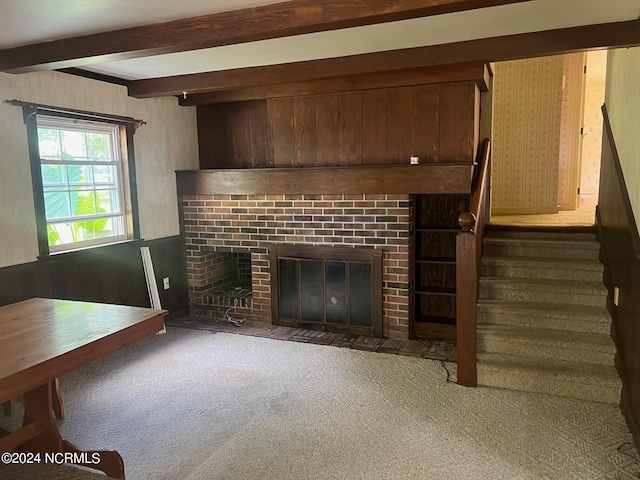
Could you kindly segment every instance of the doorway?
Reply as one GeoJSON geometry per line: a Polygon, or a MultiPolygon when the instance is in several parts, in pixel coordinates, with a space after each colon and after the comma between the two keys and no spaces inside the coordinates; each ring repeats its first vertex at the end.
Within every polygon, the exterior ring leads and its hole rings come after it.
{"type": "Polygon", "coordinates": [[[602,133],[602,114],[606,77],[606,50],[585,53],[497,63],[494,68],[492,202],[491,223],[502,225],[522,225],[589,226],[594,225],[598,191],[602,133]]]}

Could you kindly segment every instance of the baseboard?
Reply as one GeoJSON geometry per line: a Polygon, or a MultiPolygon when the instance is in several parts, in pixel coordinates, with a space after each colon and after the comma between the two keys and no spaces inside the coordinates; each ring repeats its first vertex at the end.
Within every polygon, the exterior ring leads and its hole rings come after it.
{"type": "Polygon", "coordinates": [[[165,316],[165,320],[169,320],[169,321],[177,319],[183,317],[187,315],[187,313],[185,309],[183,309],[178,311],[172,312],[170,313],[165,316]]]}

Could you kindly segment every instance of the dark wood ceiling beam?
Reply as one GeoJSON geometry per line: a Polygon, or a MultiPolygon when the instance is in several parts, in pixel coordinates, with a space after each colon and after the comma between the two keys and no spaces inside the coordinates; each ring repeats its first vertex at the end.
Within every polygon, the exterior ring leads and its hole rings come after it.
{"type": "Polygon", "coordinates": [[[523,2],[532,0],[407,0],[400,2],[396,0],[293,0],[291,1],[167,22],[63,39],[0,50],[0,71],[18,73],[40,70],[69,68],[98,63],[235,44],[343,28],[367,25],[523,2]]]}
{"type": "Polygon", "coordinates": [[[487,91],[489,87],[489,72],[486,64],[478,62],[474,63],[447,66],[430,67],[365,75],[349,76],[297,83],[231,90],[192,95],[188,95],[186,99],[181,96],[179,102],[181,106],[188,106],[245,101],[260,99],[286,97],[300,95],[322,94],[381,88],[432,84],[465,81],[475,81],[481,91],[487,91]]]}
{"type": "Polygon", "coordinates": [[[563,54],[591,49],[640,45],[640,22],[628,21],[489,38],[439,45],[335,58],[194,74],[131,81],[128,95],[139,98],[161,96],[202,93],[290,84],[354,75],[361,75],[461,63],[500,61],[548,55],[563,54]]]}

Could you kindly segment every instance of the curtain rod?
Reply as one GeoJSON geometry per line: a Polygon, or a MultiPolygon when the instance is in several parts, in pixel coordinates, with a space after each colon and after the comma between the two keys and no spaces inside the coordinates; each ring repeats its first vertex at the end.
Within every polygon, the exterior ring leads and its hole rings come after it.
{"type": "MultiPolygon", "coordinates": [[[[97,113],[89,111],[73,109],[64,107],[59,107],[23,101],[15,99],[8,99],[3,102],[12,105],[30,109],[31,111],[30,115],[41,113],[61,113],[75,115],[82,117],[89,120],[108,120],[114,122],[133,124],[135,129],[136,129],[145,124],[145,121],[128,117],[109,114],[97,113]]],[[[25,114],[25,121],[27,117],[25,114]]]]}

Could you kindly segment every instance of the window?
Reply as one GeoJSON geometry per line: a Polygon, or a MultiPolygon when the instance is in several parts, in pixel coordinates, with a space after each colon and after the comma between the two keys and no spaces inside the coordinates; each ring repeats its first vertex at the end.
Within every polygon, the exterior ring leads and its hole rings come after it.
{"type": "Polygon", "coordinates": [[[121,157],[120,126],[113,124],[39,115],[37,119],[37,132],[48,249],[53,252],[125,240],[129,237],[126,214],[126,191],[123,179],[123,161],[121,157]]]}
{"type": "Polygon", "coordinates": [[[14,99],[4,103],[21,107],[27,132],[34,201],[35,218],[38,246],[40,256],[66,251],[136,239],[140,238],[138,217],[133,137],[135,130],[147,122],[134,118],[38,104],[14,99]]]}

